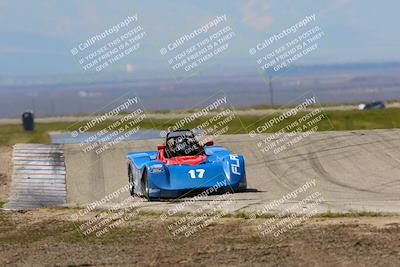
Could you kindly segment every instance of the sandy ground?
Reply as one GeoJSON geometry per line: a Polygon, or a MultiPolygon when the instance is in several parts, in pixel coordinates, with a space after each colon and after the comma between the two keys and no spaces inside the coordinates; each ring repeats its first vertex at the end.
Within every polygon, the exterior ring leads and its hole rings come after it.
{"type": "Polygon", "coordinates": [[[12,165],[11,161],[12,151],[12,147],[0,147],[0,202],[6,202],[8,195],[9,189],[11,182],[11,177],[12,165]]]}
{"type": "Polygon", "coordinates": [[[168,234],[165,225],[157,215],[143,214],[132,218],[103,236],[97,237],[93,235],[83,238],[77,229],[78,222],[72,220],[70,215],[78,211],[73,209],[42,209],[37,211],[19,212],[0,212],[0,266],[7,266],[160,266],[195,266],[366,266],[400,266],[400,217],[374,217],[318,219],[313,218],[286,232],[280,240],[260,236],[256,226],[267,219],[248,220],[241,218],[223,218],[203,229],[194,236],[177,240],[171,239],[168,234]]]}

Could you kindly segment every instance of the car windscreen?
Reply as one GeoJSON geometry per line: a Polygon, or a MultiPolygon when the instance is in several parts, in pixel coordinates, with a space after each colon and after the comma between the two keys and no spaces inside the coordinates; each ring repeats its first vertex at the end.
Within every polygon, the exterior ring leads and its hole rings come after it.
{"type": "Polygon", "coordinates": [[[173,137],[169,136],[166,142],[166,148],[169,155],[169,157],[184,156],[189,156],[200,155],[204,154],[204,152],[202,148],[198,143],[196,139],[193,135],[188,136],[184,134],[180,134],[182,135],[174,135],[173,137]]]}

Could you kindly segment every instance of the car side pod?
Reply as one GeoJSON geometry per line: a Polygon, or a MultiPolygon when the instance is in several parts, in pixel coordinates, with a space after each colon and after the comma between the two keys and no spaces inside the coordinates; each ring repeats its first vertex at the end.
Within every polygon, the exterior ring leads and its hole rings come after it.
{"type": "Polygon", "coordinates": [[[224,164],[223,165],[226,178],[228,180],[231,187],[234,192],[242,192],[247,190],[247,183],[245,169],[245,164],[244,157],[241,155],[234,154],[230,154],[225,156],[224,155],[223,160],[224,164]]]}

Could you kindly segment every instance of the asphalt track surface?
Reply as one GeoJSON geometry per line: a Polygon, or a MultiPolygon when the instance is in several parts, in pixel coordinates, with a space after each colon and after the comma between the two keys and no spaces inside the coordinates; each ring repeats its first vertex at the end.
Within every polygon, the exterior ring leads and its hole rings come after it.
{"type": "MultiPolygon", "coordinates": [[[[232,151],[245,156],[248,187],[248,192],[234,194],[230,195],[230,204],[225,207],[228,213],[257,211],[269,204],[273,203],[315,179],[315,184],[293,198],[289,198],[269,211],[274,213],[293,206],[317,191],[322,197],[323,201],[316,206],[318,212],[367,212],[400,213],[400,129],[383,130],[322,132],[313,133],[286,150],[276,154],[270,151],[266,153],[261,152],[257,145],[260,137],[251,137],[246,134],[220,136],[214,139],[215,144],[224,146],[232,151]]],[[[64,145],[64,151],[67,174],[67,206],[81,206],[101,200],[127,184],[127,173],[126,152],[155,150],[156,145],[163,143],[161,139],[121,142],[98,156],[94,151],[84,153],[79,145],[64,145]]],[[[227,201],[217,196],[209,196],[198,201],[193,201],[189,198],[173,201],[142,202],[137,199],[131,198],[128,192],[123,192],[116,198],[112,198],[100,207],[109,207],[116,203],[137,203],[141,209],[151,211],[163,211],[173,209],[183,201],[187,204],[180,207],[182,212],[192,212],[213,201],[227,201]]],[[[301,207],[305,210],[312,202],[302,203],[301,207]]]]}

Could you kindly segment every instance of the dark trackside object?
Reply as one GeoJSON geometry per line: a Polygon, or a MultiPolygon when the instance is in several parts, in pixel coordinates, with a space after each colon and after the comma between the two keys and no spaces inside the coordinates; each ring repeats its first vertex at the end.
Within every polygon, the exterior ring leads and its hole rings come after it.
{"type": "Polygon", "coordinates": [[[22,114],[22,119],[23,129],[26,131],[33,131],[34,129],[34,116],[33,112],[29,111],[27,111],[22,114]]]}
{"type": "Polygon", "coordinates": [[[383,109],[385,108],[385,104],[381,101],[377,101],[370,103],[366,104],[365,110],[366,109],[383,109]]]}
{"type": "Polygon", "coordinates": [[[373,102],[365,104],[360,104],[358,107],[359,110],[363,110],[376,109],[384,109],[385,107],[385,103],[381,101],[377,101],[373,102]]]}

